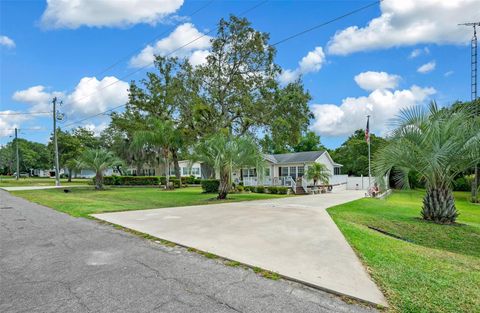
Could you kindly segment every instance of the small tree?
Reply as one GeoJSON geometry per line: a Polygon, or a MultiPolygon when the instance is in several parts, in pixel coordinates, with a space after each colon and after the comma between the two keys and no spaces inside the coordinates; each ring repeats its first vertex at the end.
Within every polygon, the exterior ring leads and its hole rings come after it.
{"type": "Polygon", "coordinates": [[[222,133],[217,133],[195,147],[196,159],[204,162],[214,168],[220,179],[220,183],[218,193],[218,199],[226,199],[227,195],[231,188],[231,174],[235,171],[245,167],[256,167],[259,173],[263,168],[263,156],[257,144],[253,138],[249,136],[236,137],[231,135],[225,135],[222,133]]]}
{"type": "Polygon", "coordinates": [[[91,169],[95,171],[95,189],[99,190],[103,189],[103,177],[104,173],[108,168],[113,167],[121,163],[121,160],[112,153],[104,149],[86,149],[82,154],[78,161],[78,168],[91,169]]]}
{"type": "Polygon", "coordinates": [[[394,168],[394,177],[409,188],[408,175],[412,171],[418,173],[419,178],[425,182],[426,192],[421,213],[424,219],[444,224],[455,222],[458,215],[452,191],[453,182],[458,175],[480,162],[480,120],[474,117],[473,109],[461,108],[455,111],[438,108],[435,102],[431,102],[428,111],[416,106],[402,111],[396,122],[397,128],[393,131],[391,139],[388,144],[374,155],[374,168],[378,177],[387,174],[394,168]]]}
{"type": "Polygon", "coordinates": [[[158,118],[151,118],[147,120],[147,128],[144,130],[138,131],[134,133],[133,147],[137,147],[139,149],[148,149],[149,147],[162,156],[165,164],[166,188],[170,187],[169,181],[170,169],[170,157],[172,149],[174,149],[179,141],[178,139],[181,135],[175,128],[173,122],[169,120],[164,121],[158,118]]]}
{"type": "Polygon", "coordinates": [[[308,179],[313,179],[314,183],[315,187],[316,186],[318,181],[319,181],[324,184],[328,184],[330,176],[331,176],[329,169],[327,168],[325,164],[319,163],[314,163],[313,165],[309,167],[306,174],[308,179]]]}

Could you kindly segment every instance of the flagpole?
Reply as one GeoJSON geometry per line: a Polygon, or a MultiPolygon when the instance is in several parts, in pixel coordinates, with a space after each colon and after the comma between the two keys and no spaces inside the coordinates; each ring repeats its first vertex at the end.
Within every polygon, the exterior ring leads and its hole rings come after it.
{"type": "MultiPolygon", "coordinates": [[[[368,131],[368,138],[367,142],[368,146],[368,176],[369,174],[368,180],[369,190],[371,187],[371,156],[370,139],[370,132],[368,128],[367,133],[368,131]]],[[[367,127],[369,128],[369,121],[370,115],[367,115],[367,127]]]]}

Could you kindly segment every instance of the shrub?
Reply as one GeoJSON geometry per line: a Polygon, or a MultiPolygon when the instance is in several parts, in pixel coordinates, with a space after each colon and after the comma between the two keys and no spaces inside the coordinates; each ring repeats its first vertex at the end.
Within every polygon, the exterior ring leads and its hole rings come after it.
{"type": "Polygon", "coordinates": [[[238,184],[237,189],[239,192],[243,192],[244,190],[244,186],[243,185],[239,185],[238,184]]]}
{"type": "Polygon", "coordinates": [[[454,190],[457,191],[471,191],[471,185],[469,181],[468,181],[466,177],[460,177],[454,180],[454,190]]]}
{"type": "Polygon", "coordinates": [[[289,187],[277,187],[277,190],[279,194],[288,194],[289,187]]]}
{"type": "Polygon", "coordinates": [[[197,178],[194,180],[194,184],[201,184],[202,179],[198,179],[200,178],[197,179],[197,178]]]}
{"type": "Polygon", "coordinates": [[[272,187],[268,187],[268,189],[269,193],[274,194],[278,194],[278,187],[274,186],[270,186],[272,187]]]}
{"type": "MultiPolygon", "coordinates": [[[[117,176],[105,176],[104,179],[104,185],[118,185],[117,178],[117,176]]],[[[92,179],[95,180],[95,178],[92,179]]]]}
{"type": "Polygon", "coordinates": [[[219,188],[219,184],[220,184],[219,180],[213,179],[204,179],[206,180],[202,180],[201,183],[202,188],[205,193],[217,193],[219,188]]]}
{"type": "Polygon", "coordinates": [[[196,179],[195,176],[191,175],[189,176],[181,177],[182,179],[182,184],[194,184],[196,179]]]}
{"type": "Polygon", "coordinates": [[[265,193],[265,187],[263,186],[258,186],[255,188],[255,192],[258,193],[265,193]]]}
{"type": "Polygon", "coordinates": [[[251,187],[249,186],[244,186],[244,191],[249,192],[251,191],[251,187]]]}
{"type": "Polygon", "coordinates": [[[181,186],[181,180],[174,178],[170,178],[169,181],[174,184],[172,185],[176,188],[180,188],[181,186]]]}

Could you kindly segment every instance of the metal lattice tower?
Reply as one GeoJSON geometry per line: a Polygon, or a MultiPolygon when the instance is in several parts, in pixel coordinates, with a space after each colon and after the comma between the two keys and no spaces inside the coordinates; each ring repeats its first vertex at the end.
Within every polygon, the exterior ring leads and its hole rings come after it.
{"type": "Polygon", "coordinates": [[[472,74],[471,81],[471,100],[474,101],[477,99],[477,43],[476,28],[476,24],[473,25],[474,32],[473,39],[472,37],[471,44],[471,76],[472,74]]]}
{"type": "Polygon", "coordinates": [[[478,44],[477,42],[476,27],[479,26],[480,28],[480,22],[475,22],[471,23],[466,23],[460,24],[458,25],[471,26],[473,27],[473,36],[471,42],[471,100],[474,101],[477,99],[477,86],[478,86],[477,82],[478,72],[477,67],[478,69],[477,48],[478,44]]]}

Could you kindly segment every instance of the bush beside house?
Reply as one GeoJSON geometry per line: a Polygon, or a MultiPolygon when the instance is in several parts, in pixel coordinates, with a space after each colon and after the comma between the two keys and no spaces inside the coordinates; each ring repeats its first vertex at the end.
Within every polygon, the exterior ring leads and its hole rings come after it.
{"type": "Polygon", "coordinates": [[[218,193],[218,189],[220,184],[220,181],[215,179],[203,179],[205,180],[201,180],[201,184],[202,188],[205,193],[218,193]]]}

